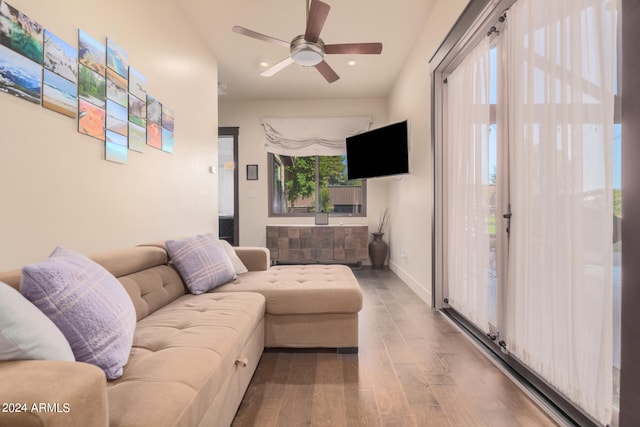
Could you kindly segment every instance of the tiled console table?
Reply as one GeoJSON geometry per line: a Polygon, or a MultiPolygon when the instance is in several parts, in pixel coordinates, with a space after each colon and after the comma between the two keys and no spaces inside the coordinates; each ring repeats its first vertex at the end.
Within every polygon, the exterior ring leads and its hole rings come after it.
{"type": "Polygon", "coordinates": [[[274,225],[266,227],[267,239],[267,246],[270,251],[272,261],[276,263],[341,263],[348,264],[355,263],[360,264],[368,258],[368,226],[346,225],[339,226],[309,225],[274,225]]]}

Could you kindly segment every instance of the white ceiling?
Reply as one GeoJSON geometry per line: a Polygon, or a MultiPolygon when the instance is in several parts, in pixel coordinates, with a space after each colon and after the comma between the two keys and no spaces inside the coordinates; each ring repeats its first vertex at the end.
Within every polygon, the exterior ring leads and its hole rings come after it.
{"type": "Polygon", "coordinates": [[[266,69],[259,65],[263,61],[271,66],[289,56],[288,49],[232,32],[232,26],[237,25],[286,41],[304,32],[306,21],[306,0],[175,0],[211,49],[218,62],[218,81],[226,86],[227,98],[241,99],[326,98],[371,98],[387,96],[395,81],[436,0],[323,0],[332,7],[320,36],[326,44],[362,42],[383,42],[383,50],[381,55],[328,55],[324,58],[341,77],[336,83],[328,84],[315,68],[305,69],[295,63],[272,77],[263,77],[259,74],[266,69]],[[348,60],[356,60],[356,66],[347,65],[348,60]]]}

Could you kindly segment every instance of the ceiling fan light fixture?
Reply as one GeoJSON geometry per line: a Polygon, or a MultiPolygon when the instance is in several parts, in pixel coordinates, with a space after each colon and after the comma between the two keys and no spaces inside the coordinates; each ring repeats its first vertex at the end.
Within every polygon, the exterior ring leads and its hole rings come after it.
{"type": "Polygon", "coordinates": [[[300,65],[309,67],[314,66],[323,61],[325,52],[324,51],[324,43],[319,39],[316,43],[305,40],[303,34],[293,39],[290,50],[291,56],[294,61],[300,65]]]}
{"type": "Polygon", "coordinates": [[[316,65],[323,60],[323,56],[319,53],[312,51],[302,50],[292,55],[292,56],[296,63],[306,67],[311,67],[316,65]]]}

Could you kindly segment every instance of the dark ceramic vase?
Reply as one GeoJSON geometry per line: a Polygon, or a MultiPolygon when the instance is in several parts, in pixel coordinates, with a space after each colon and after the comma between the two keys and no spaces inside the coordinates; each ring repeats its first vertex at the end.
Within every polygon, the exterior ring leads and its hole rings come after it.
{"type": "Polygon", "coordinates": [[[373,232],[373,240],[369,244],[369,256],[371,260],[372,267],[375,269],[379,269],[383,268],[386,258],[388,249],[388,245],[381,239],[384,233],[378,232],[373,232]]]}

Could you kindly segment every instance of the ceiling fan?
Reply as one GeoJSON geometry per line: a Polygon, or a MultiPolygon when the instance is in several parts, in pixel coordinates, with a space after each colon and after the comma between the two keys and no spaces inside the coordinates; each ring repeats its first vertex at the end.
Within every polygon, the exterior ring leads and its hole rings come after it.
{"type": "Polygon", "coordinates": [[[260,75],[270,77],[295,62],[306,67],[314,66],[330,84],[341,78],[337,74],[324,59],[325,54],[380,54],[382,50],[382,43],[357,43],[335,44],[325,44],[319,36],[328,15],[330,9],[329,5],[319,0],[311,0],[311,3],[307,0],[307,20],[305,33],[295,37],[289,42],[272,37],[238,26],[233,26],[233,31],[243,35],[289,48],[290,56],[265,71],[260,75]]]}

